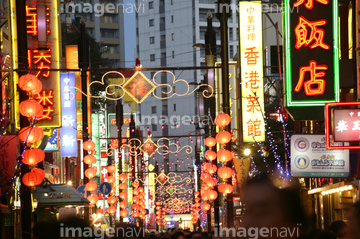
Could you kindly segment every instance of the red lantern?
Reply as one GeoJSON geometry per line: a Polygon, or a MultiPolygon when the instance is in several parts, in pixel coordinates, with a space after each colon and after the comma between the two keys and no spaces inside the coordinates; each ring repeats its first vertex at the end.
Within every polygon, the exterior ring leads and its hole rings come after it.
{"type": "Polygon", "coordinates": [[[124,181],[129,177],[125,174],[119,174],[119,179],[122,183],[124,181]]]}
{"type": "Polygon", "coordinates": [[[133,217],[137,218],[138,216],[139,218],[139,213],[138,212],[134,212],[133,215],[133,217]]]}
{"type": "Polygon", "coordinates": [[[207,137],[205,140],[205,145],[210,148],[211,148],[216,145],[216,139],[212,137],[207,137]]]}
{"type": "Polygon", "coordinates": [[[85,176],[89,178],[94,178],[92,177],[96,176],[97,170],[95,167],[91,167],[85,170],[85,176]]]}
{"type": "Polygon", "coordinates": [[[116,171],[116,167],[113,165],[111,165],[107,167],[108,173],[112,174],[113,173],[116,171]]]}
{"type": "Polygon", "coordinates": [[[215,160],[217,156],[216,152],[215,152],[211,150],[207,150],[205,153],[205,158],[210,161],[211,161],[215,160]]]}
{"type": "Polygon", "coordinates": [[[212,201],[216,199],[218,197],[218,193],[214,190],[207,190],[205,193],[208,198],[208,200],[212,201]]]}
{"type": "Polygon", "coordinates": [[[195,202],[198,202],[202,199],[198,197],[197,197],[193,200],[195,200],[195,202]]]}
{"type": "Polygon", "coordinates": [[[84,159],[84,163],[88,165],[95,164],[96,162],[96,157],[94,155],[90,154],[89,154],[85,156],[84,159]]]}
{"type": "Polygon", "coordinates": [[[120,216],[122,217],[126,217],[128,213],[128,210],[126,209],[124,209],[120,211],[120,216]]]}
{"type": "Polygon", "coordinates": [[[233,156],[231,152],[231,151],[224,149],[220,149],[217,154],[217,156],[218,160],[222,163],[226,163],[230,161],[231,159],[232,161],[233,156]]]}
{"type": "Polygon", "coordinates": [[[128,185],[125,183],[121,183],[120,185],[119,183],[119,188],[120,190],[124,190],[127,189],[128,185]]]}
{"type": "Polygon", "coordinates": [[[207,190],[201,195],[201,199],[204,201],[210,200],[209,199],[207,193],[206,195],[207,190]]]}
{"type": "Polygon", "coordinates": [[[230,142],[232,137],[232,135],[227,131],[220,131],[216,136],[216,141],[220,144],[226,144],[230,142]]]}
{"type": "Polygon", "coordinates": [[[209,207],[211,207],[209,203],[203,203],[201,206],[202,210],[207,211],[211,208],[209,207]]]}
{"type": "Polygon", "coordinates": [[[115,196],[111,196],[107,198],[107,202],[110,204],[114,204],[116,201],[116,197],[115,196]]]}
{"type": "Polygon", "coordinates": [[[98,200],[98,196],[93,194],[93,195],[88,196],[87,198],[90,202],[90,205],[93,205],[97,203],[99,199],[98,200]]]}
{"type": "Polygon", "coordinates": [[[32,144],[38,142],[42,140],[44,136],[43,130],[41,128],[34,126],[32,127],[25,127],[20,130],[19,134],[19,138],[21,141],[22,142],[26,142],[32,144]]]}
{"type": "Polygon", "coordinates": [[[22,182],[25,183],[23,184],[29,187],[34,187],[40,185],[43,181],[44,177],[43,179],[42,175],[36,172],[29,172],[25,174],[24,174],[22,178],[22,182]]]}
{"type": "Polygon", "coordinates": [[[212,187],[216,186],[217,180],[212,178],[208,178],[203,182],[205,182],[207,186],[212,187]]]}
{"type": "Polygon", "coordinates": [[[43,150],[35,148],[36,149],[28,149],[23,152],[23,157],[22,162],[27,165],[34,165],[39,163],[43,161],[45,157],[45,154],[43,150]]]}
{"type": "MultiPolygon", "coordinates": [[[[96,212],[98,213],[96,214],[103,214],[104,212],[104,210],[100,208],[98,208],[96,212]]],[[[89,198],[88,200],[90,201],[89,198]]]]}
{"type": "Polygon", "coordinates": [[[195,207],[199,207],[200,205],[200,203],[195,203],[194,205],[195,207]]]}
{"type": "Polygon", "coordinates": [[[86,140],[83,144],[83,148],[87,151],[91,151],[95,149],[95,143],[93,141],[89,140],[87,142],[86,140]]]}
{"type": "Polygon", "coordinates": [[[126,198],[127,198],[128,195],[127,192],[120,192],[119,194],[119,198],[123,200],[126,198]]]}
{"type": "Polygon", "coordinates": [[[26,74],[26,75],[21,76],[18,81],[18,85],[21,90],[31,93],[33,95],[39,94],[42,89],[42,84],[40,80],[36,77],[35,76],[30,74],[26,74]]]}
{"type": "Polygon", "coordinates": [[[230,115],[225,113],[220,113],[222,114],[218,114],[215,119],[215,124],[221,128],[223,128],[229,125],[231,121],[231,119],[230,115]]]}
{"type": "Polygon", "coordinates": [[[28,118],[40,118],[43,113],[43,108],[38,102],[34,100],[29,99],[24,101],[23,100],[20,104],[19,109],[20,114],[28,118]]]}
{"type": "Polygon", "coordinates": [[[115,177],[113,176],[108,176],[107,178],[107,182],[111,184],[113,184],[115,181],[115,177]]]}
{"type": "Polygon", "coordinates": [[[133,187],[135,188],[139,187],[139,181],[134,181],[132,184],[133,187]]]}
{"type": "Polygon", "coordinates": [[[120,208],[122,208],[122,209],[126,207],[128,205],[128,201],[124,200],[126,201],[121,201],[119,204],[120,208]]]}
{"type": "Polygon", "coordinates": [[[213,174],[217,171],[217,166],[215,164],[209,163],[205,163],[205,168],[208,173],[212,175],[213,174]]]}
{"type": "Polygon", "coordinates": [[[114,214],[116,212],[116,208],[113,206],[111,206],[107,208],[107,212],[110,214],[114,214]]]}
{"type": "Polygon", "coordinates": [[[156,202],[156,206],[157,204],[158,206],[162,204],[160,202],[156,202]]]}
{"type": "Polygon", "coordinates": [[[32,171],[30,172],[35,172],[41,175],[42,179],[42,182],[45,178],[45,173],[43,169],[38,168],[34,168],[30,170],[32,171]]]}
{"type": "Polygon", "coordinates": [[[221,167],[219,168],[217,173],[219,177],[223,179],[227,179],[232,177],[233,172],[232,168],[228,167],[221,167]]]}
{"type": "Polygon", "coordinates": [[[218,187],[218,191],[221,193],[226,194],[232,193],[233,191],[233,186],[229,184],[225,183],[220,183],[218,187]]]}
{"type": "Polygon", "coordinates": [[[95,181],[89,181],[85,186],[85,190],[88,191],[92,191],[96,190],[98,185],[97,184],[95,181]]]}
{"type": "Polygon", "coordinates": [[[204,190],[208,190],[209,188],[210,187],[206,184],[204,182],[201,186],[201,189],[204,190]]]}
{"type": "Polygon", "coordinates": [[[198,197],[200,193],[197,191],[195,193],[194,191],[194,196],[197,197],[198,197]]]}

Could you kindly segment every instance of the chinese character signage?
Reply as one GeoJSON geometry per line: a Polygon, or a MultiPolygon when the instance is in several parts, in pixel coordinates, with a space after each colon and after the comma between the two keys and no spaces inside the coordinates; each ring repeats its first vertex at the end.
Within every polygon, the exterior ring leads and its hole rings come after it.
{"type": "Polygon", "coordinates": [[[76,109],[75,100],[76,102],[75,96],[76,92],[75,91],[75,73],[60,73],[61,92],[60,90],[62,101],[61,100],[62,120],[62,126],[60,129],[60,145],[61,157],[66,157],[77,156],[77,142],[76,119],[76,109]]]}
{"type": "Polygon", "coordinates": [[[102,152],[106,152],[107,150],[107,135],[106,118],[106,112],[104,109],[103,111],[99,111],[99,133],[100,141],[99,139],[100,145],[100,151],[102,152]]]}
{"type": "Polygon", "coordinates": [[[292,135],[291,140],[291,173],[293,177],[307,177],[330,178],[338,177],[343,178],[348,177],[350,171],[349,150],[326,150],[326,144],[325,135],[301,134],[303,135],[292,135]]]}
{"type": "Polygon", "coordinates": [[[339,101],[339,70],[338,41],[338,1],[318,0],[285,0],[285,67],[286,105],[289,107],[314,106],[323,106],[327,102],[334,102],[339,101]]]}
{"type": "Polygon", "coordinates": [[[97,113],[92,113],[91,116],[91,120],[92,124],[91,125],[92,129],[91,131],[92,133],[91,138],[94,143],[95,143],[95,148],[92,153],[96,158],[97,163],[96,161],[97,172],[96,176],[100,177],[101,172],[100,167],[100,163],[101,153],[100,149],[99,130],[99,114],[97,113]]]}
{"type": "Polygon", "coordinates": [[[345,142],[356,141],[356,142],[360,141],[360,109],[334,109],[333,112],[333,137],[335,142],[345,142]]]}
{"type": "Polygon", "coordinates": [[[139,104],[144,101],[147,97],[147,96],[151,94],[155,87],[147,78],[147,77],[140,72],[136,72],[126,83],[123,87],[126,92],[139,104]]]}
{"type": "Polygon", "coordinates": [[[240,34],[241,79],[242,105],[242,119],[243,141],[246,142],[260,142],[265,141],[265,127],[263,115],[264,109],[263,69],[263,51],[262,28],[262,10],[261,1],[239,1],[240,34]]]}

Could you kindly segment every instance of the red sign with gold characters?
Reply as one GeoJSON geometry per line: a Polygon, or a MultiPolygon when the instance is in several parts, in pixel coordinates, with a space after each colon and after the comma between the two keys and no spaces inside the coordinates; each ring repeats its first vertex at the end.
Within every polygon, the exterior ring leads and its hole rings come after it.
{"type": "Polygon", "coordinates": [[[338,1],[318,0],[285,0],[285,58],[286,101],[287,107],[302,106],[323,106],[327,102],[339,101],[339,68],[338,43],[338,1]]]}

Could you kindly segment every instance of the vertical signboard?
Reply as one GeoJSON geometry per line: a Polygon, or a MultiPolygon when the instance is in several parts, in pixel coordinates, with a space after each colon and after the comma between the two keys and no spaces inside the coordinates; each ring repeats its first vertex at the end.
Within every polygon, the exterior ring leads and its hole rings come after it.
{"type": "Polygon", "coordinates": [[[243,142],[261,142],[265,141],[265,124],[263,115],[264,111],[264,100],[263,77],[263,51],[262,28],[262,8],[261,1],[240,1],[239,4],[240,40],[240,53],[241,75],[242,120],[243,142]]]}
{"type": "Polygon", "coordinates": [[[106,118],[106,110],[101,110],[103,111],[99,111],[99,128],[100,146],[100,151],[102,152],[106,152],[107,150],[107,135],[106,118]]]}
{"type": "Polygon", "coordinates": [[[339,89],[339,75],[338,34],[338,1],[334,0],[330,1],[326,0],[320,1],[306,0],[285,0],[285,16],[284,20],[285,28],[285,68],[286,104],[288,107],[315,106],[323,106],[327,102],[335,102],[339,101],[340,90],[339,89]]]}
{"type": "Polygon", "coordinates": [[[60,82],[61,88],[60,92],[62,100],[61,103],[61,109],[63,113],[62,116],[62,126],[60,129],[60,147],[61,157],[66,157],[77,156],[77,142],[76,119],[75,91],[75,73],[60,73],[60,82]]]}
{"type": "Polygon", "coordinates": [[[96,176],[100,177],[101,172],[100,171],[100,162],[101,158],[99,138],[99,114],[97,113],[92,113],[91,116],[91,125],[92,129],[91,132],[92,132],[91,136],[92,140],[95,144],[95,148],[93,152],[93,154],[96,158],[96,162],[97,172],[96,176]]]}

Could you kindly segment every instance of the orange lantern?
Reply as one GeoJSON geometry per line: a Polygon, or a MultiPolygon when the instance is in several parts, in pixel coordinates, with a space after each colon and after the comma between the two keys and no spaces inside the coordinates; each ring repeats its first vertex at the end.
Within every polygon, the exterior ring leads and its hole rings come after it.
{"type": "Polygon", "coordinates": [[[36,172],[29,172],[25,174],[24,174],[22,178],[22,182],[25,183],[23,184],[29,187],[34,187],[40,185],[43,181],[44,177],[43,179],[42,175],[36,172]]]}
{"type": "Polygon", "coordinates": [[[23,75],[19,78],[18,83],[19,88],[23,90],[24,91],[31,93],[33,95],[39,94],[42,89],[42,84],[40,80],[35,76],[30,74],[25,74],[27,75],[23,75]]]}
{"type": "Polygon", "coordinates": [[[128,195],[127,192],[120,192],[119,194],[119,198],[123,200],[126,198],[127,198],[128,195]]]}
{"type": "Polygon", "coordinates": [[[233,157],[231,151],[225,149],[221,149],[217,152],[217,156],[218,160],[222,163],[226,163],[230,161],[233,157]]]}
{"type": "Polygon", "coordinates": [[[198,197],[197,197],[193,200],[195,200],[195,202],[198,202],[202,199],[198,197]]]}
{"type": "Polygon", "coordinates": [[[124,190],[127,189],[128,185],[125,183],[121,183],[120,185],[119,183],[119,188],[120,190],[124,190]]]}
{"type": "Polygon", "coordinates": [[[34,168],[30,170],[32,171],[30,172],[35,172],[41,175],[42,179],[42,182],[45,178],[45,173],[43,169],[38,168],[34,168]]]}
{"type": "Polygon", "coordinates": [[[85,186],[85,190],[88,191],[92,191],[96,190],[98,185],[97,184],[95,181],[89,181],[85,186]]]}
{"type": "Polygon", "coordinates": [[[143,187],[139,187],[139,189],[138,187],[139,193],[143,193],[144,192],[144,188],[143,187]]]}
{"type": "Polygon", "coordinates": [[[115,177],[113,176],[108,176],[107,178],[107,182],[111,184],[113,184],[115,181],[115,177]]]}
{"type": "Polygon", "coordinates": [[[98,196],[93,194],[93,195],[88,196],[87,198],[90,202],[90,205],[93,205],[97,203],[99,199],[98,200],[98,196]]]}
{"type": "Polygon", "coordinates": [[[215,119],[215,123],[218,127],[223,128],[229,125],[231,121],[231,119],[230,115],[225,113],[220,113],[222,114],[218,114],[215,119]]]}
{"type": "Polygon", "coordinates": [[[111,165],[107,167],[108,173],[112,174],[113,173],[116,171],[116,167],[113,165],[111,165]]]}
{"type": "Polygon", "coordinates": [[[115,193],[116,191],[116,189],[113,185],[110,193],[115,193]]]}
{"type": "Polygon", "coordinates": [[[205,193],[208,198],[208,200],[212,201],[216,199],[218,197],[218,193],[214,190],[207,190],[205,193]]]}
{"type": "Polygon", "coordinates": [[[201,206],[202,210],[204,211],[208,211],[210,208],[211,207],[209,203],[203,203],[201,206]]]}
{"type": "Polygon", "coordinates": [[[116,197],[114,196],[110,196],[107,198],[107,202],[110,204],[114,204],[116,201],[116,197]]]}
{"type": "Polygon", "coordinates": [[[223,179],[227,179],[232,177],[233,172],[232,168],[228,167],[221,167],[219,168],[217,173],[220,178],[223,179]]]}
{"type": "Polygon", "coordinates": [[[208,173],[212,175],[213,174],[217,171],[217,166],[215,164],[209,163],[205,163],[205,168],[208,173]]]}
{"type": "Polygon", "coordinates": [[[211,150],[207,150],[205,153],[205,158],[210,161],[211,161],[215,160],[217,156],[216,152],[215,152],[211,150]]]}
{"type": "Polygon", "coordinates": [[[216,139],[212,137],[207,137],[205,140],[205,145],[210,148],[211,148],[216,145],[216,139]]]}
{"type": "Polygon", "coordinates": [[[19,113],[25,117],[30,118],[40,117],[43,113],[43,108],[38,102],[34,100],[28,99],[29,100],[22,101],[19,106],[19,113]]]}
{"type": "Polygon", "coordinates": [[[208,187],[212,187],[216,186],[217,182],[218,181],[214,178],[206,178],[208,179],[204,179],[206,180],[204,181],[208,187]]]}
{"type": "Polygon", "coordinates": [[[198,202],[194,204],[195,207],[199,207],[200,206],[200,202],[199,204],[198,202]]]}
{"type": "Polygon", "coordinates": [[[23,152],[23,157],[22,162],[27,165],[33,165],[38,164],[38,163],[43,161],[45,157],[45,154],[43,150],[35,148],[36,149],[28,149],[23,152]]]}
{"type": "Polygon", "coordinates": [[[89,140],[87,142],[86,140],[83,144],[83,148],[87,151],[91,151],[95,149],[95,143],[93,141],[89,140]]]}
{"type": "Polygon", "coordinates": [[[96,157],[94,155],[90,154],[89,154],[85,156],[84,159],[84,163],[88,165],[95,164],[96,162],[96,157]]]}
{"type": "Polygon", "coordinates": [[[19,134],[19,138],[21,141],[22,142],[26,142],[32,144],[38,142],[42,140],[44,136],[43,130],[41,128],[34,126],[32,127],[25,127],[20,130],[19,134]]]}
{"type": "Polygon", "coordinates": [[[120,211],[120,216],[122,217],[126,217],[128,213],[128,210],[126,209],[124,209],[120,211]]]}
{"type": "Polygon", "coordinates": [[[116,212],[116,208],[113,206],[111,206],[107,208],[107,212],[110,214],[114,214],[116,212]]]}
{"type": "MultiPolygon", "coordinates": [[[[98,213],[96,214],[103,214],[104,212],[105,211],[101,208],[98,208],[96,212],[98,213]]],[[[88,200],[90,201],[89,198],[88,200]]]]}
{"type": "Polygon", "coordinates": [[[216,136],[216,141],[220,144],[226,144],[230,142],[231,141],[232,135],[231,136],[230,132],[226,131],[220,131],[216,136]]]}
{"type": "Polygon", "coordinates": [[[210,187],[206,184],[204,182],[201,186],[201,189],[204,190],[208,190],[209,188],[210,187]]]}
{"type": "Polygon", "coordinates": [[[139,217],[139,213],[138,212],[134,212],[133,215],[135,218],[139,217]]]}
{"type": "Polygon", "coordinates": [[[91,167],[85,170],[85,176],[89,178],[94,178],[92,177],[96,176],[97,170],[95,167],[91,167]]]}
{"type": "Polygon", "coordinates": [[[128,201],[124,200],[126,201],[121,201],[119,204],[120,208],[122,208],[122,209],[126,207],[128,205],[128,201]]]}
{"type": "Polygon", "coordinates": [[[161,203],[160,202],[156,202],[156,205],[161,205],[161,203]]]}
{"type": "Polygon", "coordinates": [[[233,191],[233,186],[229,184],[225,183],[220,183],[218,187],[218,191],[221,193],[226,194],[232,193],[233,191]]]}
{"type": "Polygon", "coordinates": [[[129,177],[125,174],[119,174],[119,179],[122,183],[124,181],[129,177]]]}
{"type": "MultiPolygon", "coordinates": [[[[201,195],[201,199],[204,201],[210,200],[209,199],[206,193],[205,193],[201,195]]],[[[206,191],[205,190],[205,192],[206,192],[206,191]]]]}
{"type": "Polygon", "coordinates": [[[139,187],[139,181],[134,181],[132,184],[133,187],[135,188],[139,187]]]}
{"type": "Polygon", "coordinates": [[[197,197],[201,194],[197,191],[195,193],[194,191],[194,196],[197,197]]]}
{"type": "Polygon", "coordinates": [[[132,210],[136,210],[140,207],[136,204],[133,204],[132,206],[132,210]]]}

